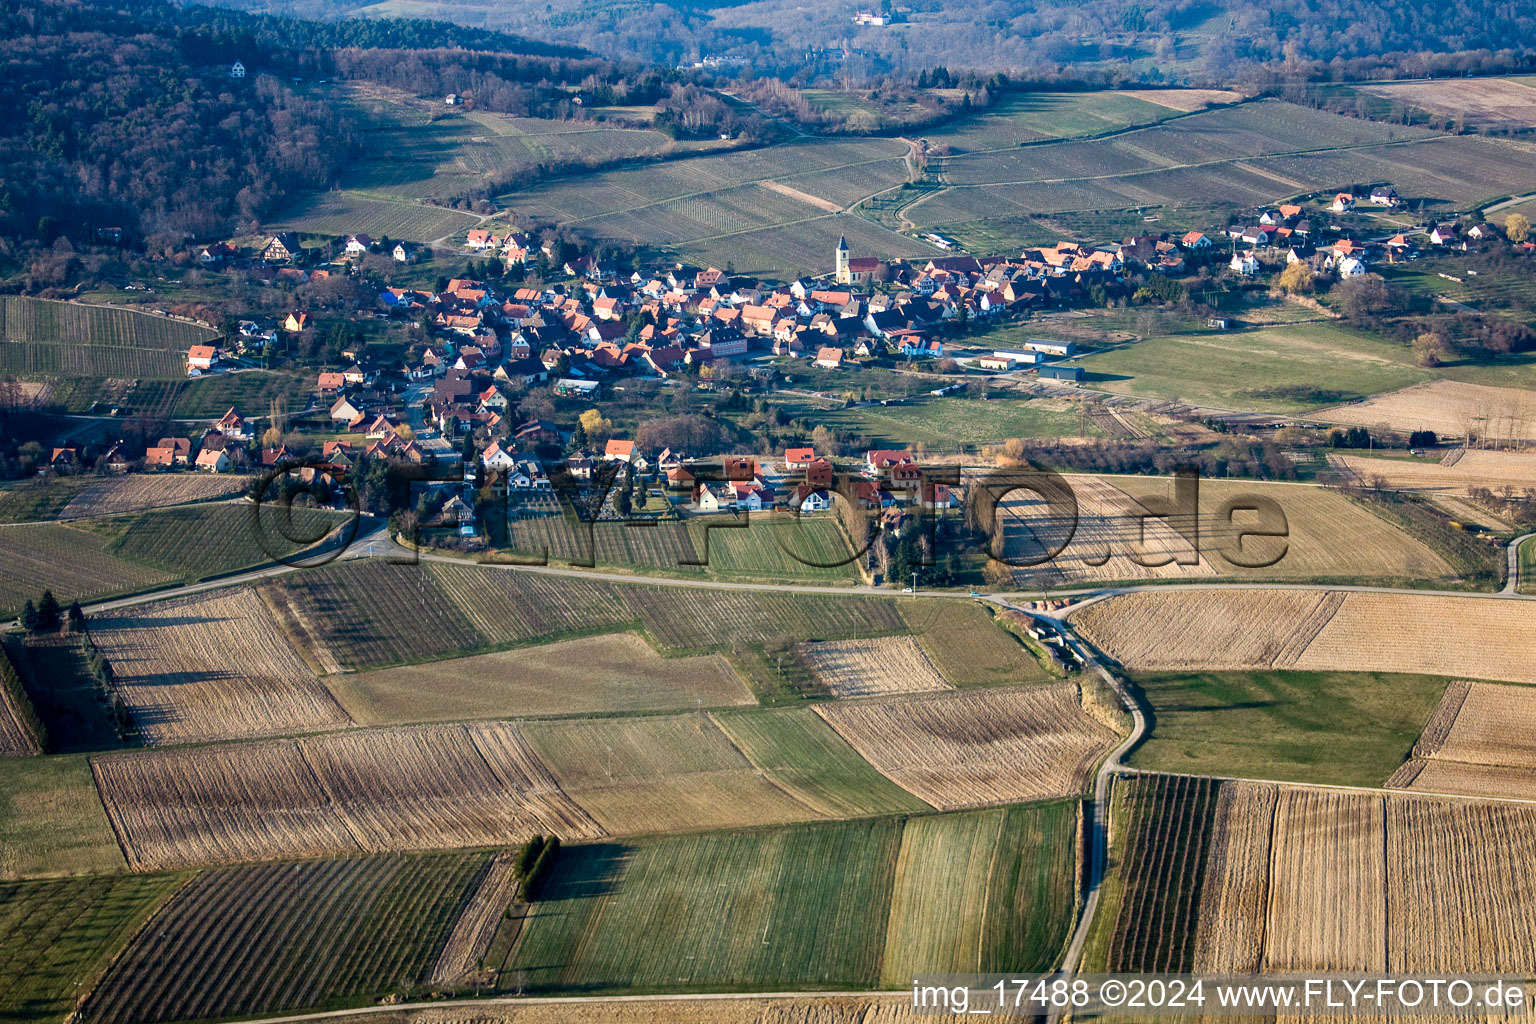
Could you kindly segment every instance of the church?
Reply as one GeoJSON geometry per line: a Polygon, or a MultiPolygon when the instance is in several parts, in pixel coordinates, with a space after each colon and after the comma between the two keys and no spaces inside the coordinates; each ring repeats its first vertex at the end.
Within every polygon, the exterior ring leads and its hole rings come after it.
{"type": "Polygon", "coordinates": [[[840,236],[835,255],[835,269],[834,276],[836,283],[847,285],[867,285],[875,281],[884,279],[886,267],[883,261],[876,258],[865,258],[851,259],[845,236],[840,236]]]}

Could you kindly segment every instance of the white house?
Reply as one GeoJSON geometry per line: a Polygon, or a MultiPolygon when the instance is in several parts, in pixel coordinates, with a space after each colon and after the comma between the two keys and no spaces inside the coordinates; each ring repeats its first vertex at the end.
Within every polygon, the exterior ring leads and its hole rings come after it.
{"type": "Polygon", "coordinates": [[[1257,275],[1259,269],[1257,261],[1251,253],[1234,253],[1229,264],[1231,270],[1240,276],[1248,277],[1257,275]]]}
{"type": "Polygon", "coordinates": [[[501,448],[498,443],[494,442],[481,454],[481,461],[487,470],[496,471],[505,471],[515,466],[516,461],[512,454],[501,448]]]}
{"type": "Polygon", "coordinates": [[[1338,261],[1335,268],[1340,278],[1347,278],[1360,276],[1367,272],[1365,264],[1359,257],[1349,256],[1338,261]]]}
{"type": "Polygon", "coordinates": [[[228,455],[222,450],[205,449],[200,451],[196,459],[196,467],[200,470],[215,473],[224,473],[230,469],[230,461],[228,455]]]}
{"type": "Polygon", "coordinates": [[[246,69],[242,62],[237,60],[230,68],[228,74],[231,79],[243,79],[246,75],[246,69]]]}
{"type": "Polygon", "coordinates": [[[372,242],[371,237],[365,234],[353,234],[348,237],[345,247],[345,252],[350,256],[358,256],[364,254],[371,248],[372,242]]]}

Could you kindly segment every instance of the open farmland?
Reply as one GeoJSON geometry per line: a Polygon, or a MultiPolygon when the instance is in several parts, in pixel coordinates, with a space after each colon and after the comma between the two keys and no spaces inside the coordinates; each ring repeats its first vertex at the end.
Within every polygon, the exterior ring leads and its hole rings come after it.
{"type": "Polygon", "coordinates": [[[175,352],[182,358],[188,346],[205,342],[218,332],[203,325],[123,308],[63,302],[11,295],[0,297],[0,338],[8,342],[55,343],[175,352]]]}
{"type": "Polygon", "coordinates": [[[711,717],[734,745],[769,781],[821,815],[839,817],[928,810],[930,806],[880,774],[808,706],[786,708],[712,713],[711,717]]]}
{"type": "Polygon", "coordinates": [[[502,652],[366,672],[331,675],[324,682],[352,718],[361,726],[619,711],[674,710],[755,703],[751,692],[728,662],[719,654],[662,659],[642,638],[630,633],[618,633],[502,652]]]}
{"type": "Polygon", "coordinates": [[[275,741],[94,758],[92,765],[105,806],[131,865],[139,870],[344,852],[487,845],[517,841],[543,831],[580,839],[602,832],[563,792],[511,724],[355,731],[292,741],[275,741]]]}
{"type": "Polygon", "coordinates": [[[185,375],[185,351],[189,345],[204,343],[217,332],[201,325],[126,309],[12,296],[0,297],[0,372],[27,375],[60,375],[68,377],[93,377],[182,379],[185,375]]]}
{"type": "MultiPolygon", "coordinates": [[[[563,850],[501,978],[537,992],[631,992],[871,987],[911,965],[926,963],[956,970],[1044,970],[1056,962],[1069,929],[1075,901],[1077,809],[1073,802],[928,816],[786,826],[571,847],[563,850]]],[[[813,1020],[849,1024],[864,1018],[819,1015],[813,1020]]],[[[773,1014],[775,1022],[799,1019],[773,1014]]]]}
{"type": "Polygon", "coordinates": [[[545,576],[486,567],[431,565],[407,566],[357,561],[304,573],[302,587],[291,579],[267,585],[272,605],[282,611],[286,629],[306,646],[349,668],[366,668],[641,627],[663,652],[689,653],[733,648],[788,637],[805,640],[868,637],[907,632],[895,601],[886,598],[770,592],[714,591],[545,576]]]}
{"type": "Polygon", "coordinates": [[[63,1020],[74,1011],[81,992],[88,992],[116,951],[176,886],[176,878],[160,875],[11,883],[0,883],[0,1011],[0,1017],[8,1021],[63,1020]]]}
{"type": "Polygon", "coordinates": [[[833,697],[858,697],[950,689],[948,685],[929,660],[913,636],[880,639],[826,642],[802,645],[796,649],[819,681],[833,697]]]}
{"type": "Polygon", "coordinates": [[[761,514],[740,520],[705,522],[662,522],[647,528],[612,522],[578,523],[568,516],[518,520],[509,524],[512,549],[521,555],[630,571],[656,571],[683,576],[737,578],[765,581],[834,583],[858,580],[855,553],[835,518],[828,516],[796,518],[761,514]]]}
{"type": "Polygon", "coordinates": [[[988,685],[1012,685],[1053,681],[1055,677],[1044,667],[1042,661],[1012,633],[997,624],[986,606],[978,602],[931,601],[905,602],[900,607],[908,627],[917,638],[928,658],[947,683],[957,687],[988,685]]]}
{"type": "Polygon", "coordinates": [[[69,500],[58,513],[61,520],[133,512],[166,506],[205,501],[232,495],[249,487],[249,481],[238,477],[210,474],[181,473],[169,475],[132,474],[104,478],[92,483],[69,500]]]}
{"type": "Polygon", "coordinates": [[[1143,742],[1128,756],[1127,763],[1139,769],[1312,783],[1379,786],[1400,767],[1446,687],[1443,676],[1392,673],[1271,671],[1188,671],[1173,673],[1134,673],[1133,681],[1152,714],[1151,727],[1143,742]]]}
{"type": "Polygon", "coordinates": [[[1230,589],[1128,594],[1093,602],[1071,614],[1071,621],[1089,641],[1131,670],[1282,669],[1423,673],[1536,683],[1536,670],[1522,641],[1536,626],[1536,604],[1514,599],[1448,597],[1401,593],[1350,593],[1319,590],[1230,589]],[[1440,624],[1444,627],[1405,631],[1404,622],[1440,624]]]}
{"type": "Polygon", "coordinates": [[[1132,776],[1121,783],[1115,828],[1119,854],[1117,904],[1112,925],[1107,914],[1103,925],[1111,929],[1103,969],[1111,972],[1176,973],[1192,971],[1194,959],[1194,926],[1200,906],[1213,818],[1216,813],[1218,784],[1214,780],[1180,776],[1132,776]]]}
{"type": "MultiPolygon", "coordinates": [[[[911,995],[873,993],[855,996],[834,996],[811,994],[714,997],[693,995],[639,1000],[596,1000],[535,1002],[519,1000],[476,1005],[473,1012],[475,1024],[923,1024],[925,1018],[911,1009],[911,995]]],[[[451,1005],[408,1009],[380,1008],[376,1011],[349,1016],[352,1024],[466,1024],[464,1007],[451,1005]]]]}
{"type": "Polygon", "coordinates": [[[494,854],[473,890],[467,903],[455,922],[432,969],[430,980],[433,984],[447,985],[457,981],[476,970],[493,942],[495,934],[518,890],[517,858],[509,850],[494,854]]]}
{"type": "Polygon", "coordinates": [[[189,880],[126,948],[85,1003],[83,1019],[94,1024],[121,1024],[211,1018],[366,1001],[424,983],[490,857],[489,853],[378,856],[206,870],[189,880]]]}
{"type": "Polygon", "coordinates": [[[6,759],[0,778],[0,880],[120,872],[126,867],[124,857],[94,784],[88,759],[75,754],[6,759]]]}
{"type": "Polygon", "coordinates": [[[1329,970],[1391,972],[1481,971],[1525,973],[1532,969],[1531,945],[1523,938],[1536,921],[1531,871],[1536,813],[1529,806],[1224,783],[1197,928],[1195,969],[1236,972],[1329,970]]]}
{"type": "Polygon", "coordinates": [[[534,721],[518,727],[564,792],[612,834],[633,834],[802,820],[818,816],[819,811],[776,786],[769,776],[752,764],[708,714],[534,721]]]}
{"type": "Polygon", "coordinates": [[[1434,380],[1349,404],[1319,411],[1315,417],[1326,422],[1359,425],[1374,429],[1383,426],[1403,432],[1428,429],[1443,437],[1501,440],[1536,440],[1536,392],[1522,389],[1498,387],[1447,380],[1434,380]]]}
{"type": "Polygon", "coordinates": [[[1076,904],[1077,840],[1081,840],[1078,803],[1066,801],[1041,805],[1021,806],[909,818],[905,823],[896,865],[881,976],[883,987],[904,987],[918,973],[1012,970],[1045,970],[1058,963],[1076,904]]]}
{"type": "Polygon", "coordinates": [[[358,852],[361,846],[350,834],[294,742],[276,742],[192,748],[148,754],[93,757],[91,765],[105,808],[131,868],[142,871],[215,863],[358,852]]]}
{"type": "Polygon", "coordinates": [[[667,247],[702,262],[786,278],[829,269],[838,235],[848,235],[851,247],[861,253],[880,256],[917,255],[938,250],[860,219],[827,212],[827,205],[845,207],[869,195],[907,181],[906,144],[896,139],[803,141],[765,148],[710,155],[539,183],[500,198],[503,203],[519,213],[574,228],[589,235],[667,247]]]}
{"type": "Polygon", "coordinates": [[[1465,494],[1470,488],[1484,488],[1496,493],[1506,485],[1517,490],[1536,489],[1536,454],[1485,450],[1463,450],[1441,458],[1430,459],[1376,458],[1355,455],[1333,454],[1329,456],[1330,465],[1343,471],[1361,484],[1374,485],[1379,479],[1386,487],[1430,491],[1440,494],[1465,494]]]}
{"type": "Polygon", "coordinates": [[[1375,83],[1361,87],[1366,93],[1461,121],[1471,126],[1501,129],[1526,129],[1536,127],[1536,89],[1529,79],[1480,78],[1452,79],[1440,81],[1375,83]]]}
{"type": "Polygon", "coordinates": [[[1536,720],[1536,688],[1460,681],[1451,684],[1413,749],[1412,756],[1387,785],[1433,792],[1463,793],[1467,795],[1536,798],[1536,744],[1531,741],[1536,720]]]}
{"type": "Polygon", "coordinates": [[[365,193],[353,191],[327,191],[315,195],[286,210],[272,226],[277,228],[331,236],[361,231],[379,237],[421,242],[429,242],[462,234],[480,222],[479,217],[428,204],[393,198],[374,198],[365,193]]]}
{"type": "Polygon", "coordinates": [[[146,744],[156,745],[295,733],[347,725],[349,720],[280,633],[255,591],[245,588],[139,606],[90,621],[91,637],[113,667],[115,687],[146,744]]]}
{"type": "Polygon", "coordinates": [[[564,848],[508,965],[532,993],[571,990],[583,992],[873,986],[884,936],[901,830],[900,819],[886,818],[683,836],[621,845],[603,844],[564,848]],[[836,936],[836,941],[820,941],[814,936],[836,936]]]}
{"type": "Polygon", "coordinates": [[[0,613],[13,616],[29,598],[35,602],[43,589],[50,589],[61,602],[146,589],[175,580],[171,573],[115,555],[106,537],[68,526],[50,523],[0,526],[0,559],[7,569],[0,579],[0,613]]]}
{"type": "Polygon", "coordinates": [[[1414,365],[1409,349],[1333,323],[1310,323],[1221,332],[1209,331],[1146,337],[1073,360],[1085,370],[1085,381],[1092,387],[1123,394],[1180,401],[1190,405],[1284,413],[1304,412],[1354,398],[1400,389],[1423,381],[1429,374],[1414,365]]]}
{"type": "Polygon", "coordinates": [[[1075,795],[1082,790],[1097,759],[1113,745],[1115,733],[1084,713],[1074,684],[1013,689],[993,689],[939,695],[816,705],[816,711],[861,755],[894,782],[938,808],[946,809],[1075,795]]]}

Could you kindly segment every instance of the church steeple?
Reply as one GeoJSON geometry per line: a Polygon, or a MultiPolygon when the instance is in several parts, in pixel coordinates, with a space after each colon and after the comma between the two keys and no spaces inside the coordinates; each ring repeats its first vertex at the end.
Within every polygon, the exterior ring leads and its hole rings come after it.
{"type": "Polygon", "coordinates": [[[849,251],[845,236],[840,236],[835,255],[835,280],[841,284],[852,284],[852,279],[849,261],[849,251]]]}

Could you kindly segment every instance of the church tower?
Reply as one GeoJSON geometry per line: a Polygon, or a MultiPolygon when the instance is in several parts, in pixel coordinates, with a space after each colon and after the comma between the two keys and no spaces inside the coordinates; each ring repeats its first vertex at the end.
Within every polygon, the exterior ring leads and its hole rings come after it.
{"type": "Polygon", "coordinates": [[[845,237],[840,236],[835,256],[835,281],[840,284],[852,284],[852,279],[849,260],[849,251],[845,237]]]}

